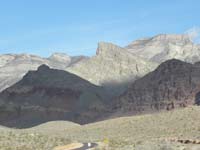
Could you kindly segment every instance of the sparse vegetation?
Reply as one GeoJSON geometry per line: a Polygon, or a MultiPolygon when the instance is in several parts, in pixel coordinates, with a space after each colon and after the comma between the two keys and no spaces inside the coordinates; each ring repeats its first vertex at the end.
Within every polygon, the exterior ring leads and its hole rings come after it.
{"type": "Polygon", "coordinates": [[[0,128],[0,150],[50,150],[54,147],[58,145],[64,145],[73,142],[100,142],[99,147],[95,150],[185,150],[193,150],[190,148],[199,148],[200,150],[200,145],[196,144],[185,144],[177,142],[173,142],[169,139],[177,138],[188,139],[200,139],[200,116],[198,115],[200,112],[200,107],[196,106],[192,106],[184,109],[180,109],[172,111],[148,115],[135,116],[131,117],[123,117],[95,123],[82,126],[68,122],[60,121],[62,122],[51,122],[32,128],[23,130],[0,128]]]}
{"type": "Polygon", "coordinates": [[[5,131],[0,133],[0,149],[3,150],[52,150],[55,146],[69,144],[70,142],[70,140],[64,138],[54,137],[49,136],[40,134],[38,133],[23,133],[19,131],[5,131]]]}

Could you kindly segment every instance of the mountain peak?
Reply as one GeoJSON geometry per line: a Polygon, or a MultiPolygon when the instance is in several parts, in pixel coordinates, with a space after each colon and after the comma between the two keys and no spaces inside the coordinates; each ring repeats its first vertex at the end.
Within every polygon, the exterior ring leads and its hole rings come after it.
{"type": "Polygon", "coordinates": [[[54,53],[48,58],[51,60],[53,60],[61,62],[70,62],[71,61],[71,57],[68,55],[64,53],[54,53]]]}
{"type": "Polygon", "coordinates": [[[38,67],[38,71],[45,71],[50,69],[50,67],[48,65],[44,64],[38,67]]]}
{"type": "MultiPolygon", "coordinates": [[[[189,70],[187,69],[192,67],[192,64],[176,59],[171,59],[166,61],[162,63],[161,63],[155,71],[156,73],[156,71],[159,72],[171,73],[171,71],[176,71],[174,72],[181,70],[189,70]]],[[[161,75],[160,73],[159,75],[161,75]]]]}
{"type": "Polygon", "coordinates": [[[127,48],[131,48],[132,46],[143,45],[147,44],[151,42],[160,42],[167,43],[165,42],[170,43],[182,43],[186,44],[188,43],[192,43],[191,39],[190,38],[187,34],[161,34],[148,38],[144,38],[134,41],[127,46],[127,48]]]}
{"type": "Polygon", "coordinates": [[[158,63],[161,63],[165,61],[173,58],[180,59],[180,60],[193,63],[200,60],[200,53],[199,49],[200,47],[192,42],[188,34],[161,34],[156,36],[146,39],[137,40],[128,45],[126,48],[130,52],[145,59],[158,63]]]}
{"type": "Polygon", "coordinates": [[[122,50],[120,49],[124,49],[120,47],[111,43],[104,42],[100,42],[99,41],[97,50],[96,55],[103,55],[104,56],[108,54],[115,54],[116,52],[122,50]]]}
{"type": "Polygon", "coordinates": [[[154,40],[157,41],[162,41],[175,42],[179,41],[180,42],[181,41],[187,43],[191,42],[190,37],[186,34],[159,34],[159,35],[152,37],[153,42],[154,40]]]}

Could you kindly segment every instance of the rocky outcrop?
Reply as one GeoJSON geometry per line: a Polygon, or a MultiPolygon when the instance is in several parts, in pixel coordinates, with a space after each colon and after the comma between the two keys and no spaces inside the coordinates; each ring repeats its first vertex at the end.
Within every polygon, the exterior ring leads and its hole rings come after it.
{"type": "Polygon", "coordinates": [[[127,49],[132,53],[148,60],[155,61],[153,62],[161,63],[165,61],[173,58],[192,63],[199,61],[200,61],[200,46],[193,43],[188,35],[168,34],[162,34],[151,38],[141,39],[142,40],[137,40],[128,45],[126,48],[127,49]]]}
{"type": "Polygon", "coordinates": [[[43,58],[35,55],[23,54],[10,54],[0,55],[0,91],[1,91],[12,85],[18,81],[30,70],[37,70],[38,67],[43,64],[47,64],[48,65],[52,68],[61,69],[63,70],[70,66],[72,63],[74,64],[79,62],[85,59],[87,59],[87,57],[79,57],[81,58],[77,60],[77,58],[71,57],[65,54],[60,53],[57,53],[53,54],[48,58],[43,58]]]}
{"type": "Polygon", "coordinates": [[[200,104],[200,67],[197,62],[195,65],[178,60],[174,59],[173,60],[169,60],[163,63],[154,71],[148,74],[142,78],[134,82],[125,93],[121,95],[119,99],[115,101],[114,108],[117,111],[138,113],[145,112],[149,112],[163,110],[169,110],[180,107],[184,107],[195,104],[200,104]]]}
{"type": "Polygon", "coordinates": [[[101,113],[106,111],[106,104],[109,97],[101,87],[96,86],[85,80],[75,75],[61,70],[51,69],[45,65],[41,65],[37,71],[30,71],[17,83],[3,91],[0,95],[0,124],[3,125],[17,127],[28,127],[44,122],[52,120],[67,120],[76,122],[81,124],[86,123],[93,121],[99,117],[101,113]]]}
{"type": "Polygon", "coordinates": [[[101,85],[105,87],[115,87],[119,85],[125,85],[132,82],[136,79],[143,76],[147,73],[151,71],[156,68],[157,64],[149,61],[147,61],[131,53],[125,49],[111,43],[100,42],[98,46],[97,51],[95,56],[85,61],[83,61],[73,66],[68,68],[67,70],[82,77],[83,78],[97,85],[101,85]]]}

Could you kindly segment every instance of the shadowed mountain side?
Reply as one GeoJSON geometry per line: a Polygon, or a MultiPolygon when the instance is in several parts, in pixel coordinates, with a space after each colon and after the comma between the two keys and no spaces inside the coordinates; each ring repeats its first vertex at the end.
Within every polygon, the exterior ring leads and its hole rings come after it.
{"type": "Polygon", "coordinates": [[[101,116],[107,112],[107,105],[109,97],[105,90],[103,88],[96,86],[85,80],[73,74],[61,70],[51,69],[45,65],[41,65],[37,71],[30,71],[24,76],[22,80],[0,93],[0,124],[5,126],[21,128],[29,127],[49,121],[54,120],[67,120],[82,124],[94,121],[101,116]]]}
{"type": "Polygon", "coordinates": [[[121,112],[121,114],[128,112],[135,114],[163,110],[169,110],[180,107],[184,107],[195,104],[200,104],[199,100],[200,84],[200,67],[199,63],[193,64],[187,63],[176,59],[172,59],[167,61],[163,63],[154,71],[148,74],[142,78],[136,81],[129,87],[127,91],[122,94],[114,103],[112,106],[116,112],[121,112]]]}

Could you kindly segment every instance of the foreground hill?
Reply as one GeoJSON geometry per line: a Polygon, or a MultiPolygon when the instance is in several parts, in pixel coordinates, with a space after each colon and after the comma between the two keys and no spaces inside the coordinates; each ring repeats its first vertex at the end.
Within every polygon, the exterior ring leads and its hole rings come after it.
{"type": "Polygon", "coordinates": [[[137,40],[133,42],[126,47],[125,48],[129,50],[132,53],[136,55],[146,59],[154,62],[161,63],[165,61],[173,58],[192,63],[200,61],[200,45],[193,43],[188,35],[170,34],[159,34],[161,35],[154,36],[154,37],[137,40]]]}
{"type": "Polygon", "coordinates": [[[29,71],[19,82],[3,91],[0,95],[0,124],[3,125],[17,127],[27,127],[44,122],[52,120],[69,120],[80,123],[86,123],[95,120],[99,115],[100,117],[102,111],[105,112],[105,104],[107,103],[106,99],[109,98],[104,90],[100,87],[96,86],[85,80],[73,74],[61,70],[51,69],[45,65],[41,65],[37,71],[29,71]]]}
{"type": "Polygon", "coordinates": [[[21,149],[32,150],[38,150],[51,149],[58,145],[64,145],[68,143],[79,142],[87,143],[88,142],[100,142],[98,150],[111,150],[179,150],[198,150],[200,147],[200,145],[191,143],[183,144],[172,140],[175,139],[180,139],[185,140],[190,139],[196,141],[200,140],[200,131],[199,127],[200,121],[200,115],[196,115],[200,113],[200,107],[197,106],[187,107],[187,108],[147,115],[134,116],[130,117],[123,117],[104,121],[90,124],[82,126],[74,125],[68,122],[54,122],[24,130],[15,130],[9,131],[5,129],[4,131],[0,131],[0,148],[3,149],[7,148],[21,150],[21,149]]]}
{"type": "Polygon", "coordinates": [[[118,98],[118,100],[114,101],[114,109],[118,111],[135,113],[150,112],[162,110],[169,110],[180,107],[185,107],[189,105],[200,104],[200,67],[199,63],[193,64],[187,63],[176,59],[172,59],[167,61],[163,63],[154,71],[146,75],[142,78],[136,81],[129,87],[127,91],[118,98]]]}
{"type": "Polygon", "coordinates": [[[0,91],[1,91],[12,85],[22,79],[23,76],[30,70],[37,70],[38,67],[43,64],[46,64],[52,68],[61,69],[63,70],[70,66],[75,64],[81,61],[83,61],[87,59],[87,57],[80,56],[72,57],[62,53],[54,53],[48,58],[43,58],[39,56],[27,54],[8,54],[0,55],[0,91]]]}

